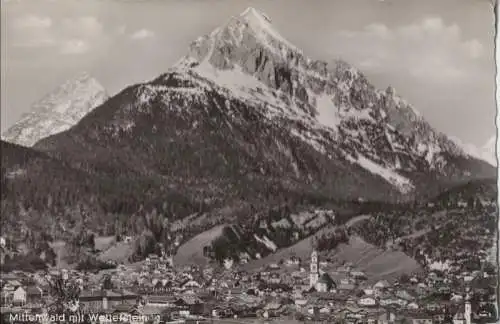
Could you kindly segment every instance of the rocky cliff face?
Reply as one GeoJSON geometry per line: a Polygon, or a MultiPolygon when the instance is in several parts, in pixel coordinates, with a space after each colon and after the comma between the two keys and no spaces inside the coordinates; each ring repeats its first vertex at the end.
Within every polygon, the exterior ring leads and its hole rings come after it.
{"type": "MultiPolygon", "coordinates": [[[[188,54],[175,66],[179,71],[188,70],[200,76],[231,88],[235,94],[245,96],[251,93],[259,93],[261,103],[279,106],[280,113],[274,112],[274,117],[279,116],[304,126],[304,130],[314,136],[309,136],[298,129],[290,130],[298,137],[306,141],[320,151],[329,151],[325,144],[339,146],[348,160],[378,174],[407,192],[412,187],[411,183],[399,176],[398,172],[419,172],[431,170],[444,175],[468,174],[471,170],[456,170],[449,156],[470,160],[470,155],[443,134],[433,129],[412,106],[396,94],[394,88],[390,87],[384,92],[374,88],[362,73],[342,60],[332,65],[306,57],[303,52],[291,44],[274,29],[269,18],[255,9],[249,8],[239,16],[231,18],[228,23],[192,43],[188,54]]],[[[251,98],[257,103],[259,99],[251,98]]]]}
{"type": "Polygon", "coordinates": [[[484,163],[473,158],[443,134],[433,129],[413,107],[397,95],[392,87],[384,91],[374,88],[360,71],[340,60],[331,66],[323,62],[312,60],[273,29],[269,17],[250,7],[239,16],[231,18],[226,24],[192,43],[188,52],[170,71],[150,82],[130,87],[100,107],[69,132],[40,143],[39,148],[58,152],[76,159],[92,157],[93,163],[108,165],[113,161],[127,160],[131,168],[147,173],[164,172],[186,174],[186,169],[178,169],[190,165],[189,172],[201,176],[217,174],[222,178],[258,171],[262,175],[291,179],[325,190],[333,188],[332,178],[342,179],[334,191],[338,194],[344,185],[350,197],[360,191],[372,198],[378,196],[366,192],[381,188],[389,188],[385,194],[393,190],[400,195],[412,196],[423,188],[427,188],[426,182],[454,181],[490,175],[493,171],[484,163]],[[360,185],[368,179],[376,179],[377,189],[360,185]],[[183,156],[183,163],[171,161],[173,156],[183,156]],[[134,153],[132,158],[123,159],[125,150],[134,153]],[[107,149],[98,158],[95,153],[103,147],[107,149]],[[349,176],[338,177],[342,172],[349,172],[349,176]],[[85,154],[92,145],[95,150],[85,154]]]}
{"type": "Polygon", "coordinates": [[[72,79],[67,81],[52,92],[33,105],[31,111],[23,115],[20,120],[8,129],[2,135],[2,139],[9,142],[29,147],[44,138],[61,132],[67,130],[93,109],[103,103],[109,97],[101,84],[87,73],[82,73],[72,79]]]}

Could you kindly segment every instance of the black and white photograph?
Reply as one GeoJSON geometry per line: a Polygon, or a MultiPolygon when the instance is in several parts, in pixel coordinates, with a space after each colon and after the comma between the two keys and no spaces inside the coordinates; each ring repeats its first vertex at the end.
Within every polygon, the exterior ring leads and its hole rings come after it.
{"type": "Polygon", "coordinates": [[[490,324],[499,323],[497,121],[496,74],[497,0],[1,0],[1,91],[0,323],[159,324],[175,323],[198,324],[490,324]]]}

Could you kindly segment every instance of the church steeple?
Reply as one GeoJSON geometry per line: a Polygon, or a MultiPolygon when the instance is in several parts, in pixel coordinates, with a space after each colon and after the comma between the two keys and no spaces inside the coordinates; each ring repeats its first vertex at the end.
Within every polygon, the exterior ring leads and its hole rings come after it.
{"type": "Polygon", "coordinates": [[[314,246],[311,254],[310,271],[310,286],[311,288],[315,286],[319,279],[319,260],[317,251],[314,246]]]}
{"type": "Polygon", "coordinates": [[[465,304],[464,311],[465,323],[467,324],[471,324],[471,310],[470,293],[470,289],[467,285],[466,289],[465,298],[465,304]]]}

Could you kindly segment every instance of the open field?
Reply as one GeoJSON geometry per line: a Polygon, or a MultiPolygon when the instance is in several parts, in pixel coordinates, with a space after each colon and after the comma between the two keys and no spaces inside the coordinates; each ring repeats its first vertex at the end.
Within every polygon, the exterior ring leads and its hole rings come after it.
{"type": "MultiPolygon", "coordinates": [[[[349,244],[341,244],[333,251],[328,252],[327,256],[331,261],[333,267],[340,266],[344,261],[352,264],[358,269],[366,273],[370,281],[374,281],[382,279],[395,279],[404,273],[410,273],[420,270],[418,263],[414,260],[402,252],[389,250],[385,251],[373,245],[368,243],[358,236],[351,236],[349,244]]],[[[281,260],[285,260],[293,256],[299,257],[303,260],[308,260],[312,249],[312,244],[314,239],[326,233],[333,231],[336,227],[330,224],[313,235],[289,247],[282,249],[263,258],[258,260],[253,260],[242,266],[244,270],[253,271],[272,263],[277,263],[281,260]]],[[[181,266],[190,264],[205,265],[209,260],[203,256],[203,247],[210,244],[212,240],[221,235],[223,228],[228,225],[219,225],[196,236],[181,246],[174,258],[174,263],[181,266]]],[[[349,220],[345,225],[347,227],[352,226],[361,221],[368,219],[371,215],[359,215],[349,220]]]]}
{"type": "Polygon", "coordinates": [[[203,247],[211,244],[212,240],[216,238],[221,235],[223,230],[226,225],[219,225],[197,235],[179,247],[178,251],[174,257],[174,264],[180,266],[194,264],[199,265],[203,265],[207,263],[209,259],[203,256],[203,247]]]}
{"type": "MultiPolygon", "coordinates": [[[[114,261],[118,263],[126,263],[133,254],[134,242],[116,242],[109,245],[106,250],[100,250],[102,251],[99,256],[99,259],[103,261],[114,261]]],[[[96,245],[97,247],[97,242],[96,245]]]]}
{"type": "Polygon", "coordinates": [[[339,264],[343,261],[351,263],[358,269],[365,272],[370,282],[382,279],[390,280],[395,279],[404,273],[410,273],[421,270],[417,262],[402,252],[398,251],[384,251],[366,242],[358,236],[351,236],[349,244],[341,244],[335,251],[331,251],[328,255],[334,262],[339,264]]]}
{"type": "MultiPolygon", "coordinates": [[[[304,260],[309,258],[312,248],[312,244],[314,239],[319,237],[324,234],[333,231],[337,226],[327,226],[317,232],[313,235],[289,247],[280,250],[273,254],[267,256],[259,260],[254,260],[250,262],[244,266],[245,270],[254,270],[262,267],[269,264],[278,262],[282,259],[286,259],[292,256],[298,257],[304,260]]],[[[369,215],[360,215],[350,220],[344,225],[348,227],[353,225],[370,217],[369,215]]]]}

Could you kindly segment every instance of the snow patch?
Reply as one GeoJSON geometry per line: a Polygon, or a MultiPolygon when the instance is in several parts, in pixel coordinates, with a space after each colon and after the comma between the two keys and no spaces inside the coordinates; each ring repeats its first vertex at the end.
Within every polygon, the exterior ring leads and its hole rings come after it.
{"type": "Polygon", "coordinates": [[[270,37],[280,42],[285,45],[291,49],[296,51],[301,52],[300,50],[282,36],[273,27],[270,23],[270,18],[251,7],[249,7],[239,16],[247,22],[249,26],[257,35],[263,43],[267,43],[268,41],[267,37],[270,37]]]}
{"type": "Polygon", "coordinates": [[[394,186],[402,193],[407,193],[414,189],[414,185],[412,184],[410,180],[400,175],[393,170],[388,169],[384,167],[361,155],[359,155],[357,160],[350,156],[347,156],[347,159],[352,162],[356,163],[368,171],[381,177],[394,186]]]}
{"type": "Polygon", "coordinates": [[[269,249],[274,252],[277,250],[277,247],[275,243],[270,240],[267,236],[265,236],[262,238],[261,238],[255,234],[254,235],[255,239],[259,242],[263,244],[269,249]]]}
{"type": "Polygon", "coordinates": [[[316,96],[316,106],[317,114],[316,118],[319,123],[332,129],[337,131],[339,124],[340,126],[341,119],[339,118],[338,111],[330,97],[325,94],[321,94],[323,95],[316,96]]]}

